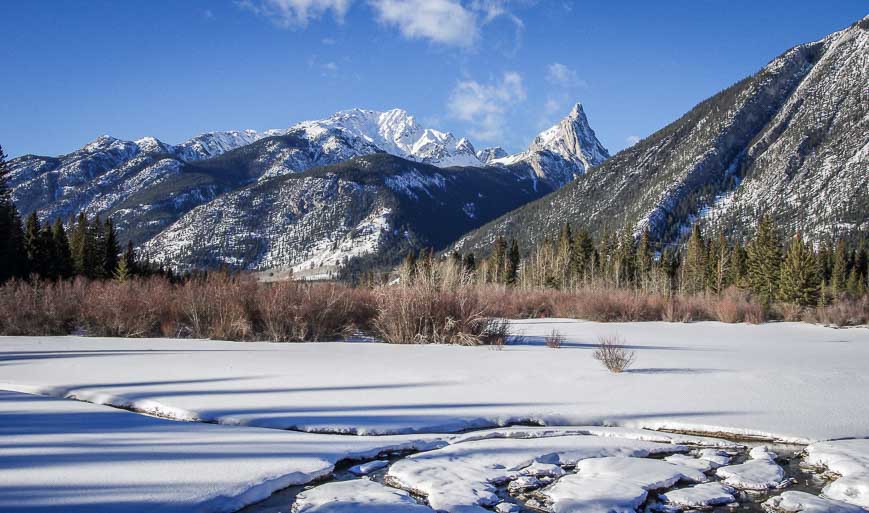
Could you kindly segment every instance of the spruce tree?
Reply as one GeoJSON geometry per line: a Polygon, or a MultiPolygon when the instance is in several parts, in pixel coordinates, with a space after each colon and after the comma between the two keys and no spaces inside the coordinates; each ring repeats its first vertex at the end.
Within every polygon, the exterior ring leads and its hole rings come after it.
{"type": "Polygon", "coordinates": [[[45,234],[38,219],[37,215],[34,211],[27,219],[24,235],[24,246],[30,270],[30,272],[44,278],[49,278],[50,247],[47,242],[45,234]]]}
{"type": "Polygon", "coordinates": [[[516,283],[521,258],[517,240],[516,239],[512,239],[507,261],[507,277],[506,282],[511,285],[516,283]]]}
{"type": "Polygon", "coordinates": [[[728,281],[729,283],[738,287],[744,287],[747,274],[747,262],[748,258],[745,248],[741,242],[737,241],[732,249],[730,254],[729,273],[728,281]]]}
{"type": "Polygon", "coordinates": [[[790,243],[781,268],[781,277],[778,292],[778,296],[781,301],[802,306],[814,305],[818,303],[821,285],[819,268],[812,250],[803,243],[801,235],[798,233],[790,243]]]}
{"type": "Polygon", "coordinates": [[[20,278],[28,275],[27,260],[24,245],[24,232],[20,216],[12,200],[12,194],[7,182],[11,171],[6,161],[6,155],[0,145],[0,284],[12,278],[20,278]]]}
{"type": "Polygon", "coordinates": [[[847,246],[843,238],[837,241],[833,255],[833,260],[830,277],[830,286],[835,297],[846,291],[847,287],[848,271],[848,253],[847,246]]]}
{"type": "Polygon", "coordinates": [[[117,281],[122,283],[127,281],[131,278],[131,273],[129,267],[128,267],[126,258],[120,258],[118,262],[117,266],[113,274],[113,278],[117,281]]]}
{"type": "Polygon", "coordinates": [[[707,248],[699,225],[695,224],[692,228],[692,232],[688,241],[685,257],[683,263],[684,268],[682,289],[687,293],[692,294],[703,292],[705,288],[707,271],[707,248]]]}
{"type": "Polygon", "coordinates": [[[120,252],[116,233],[113,224],[108,217],[103,225],[103,260],[102,264],[104,276],[112,276],[118,265],[118,256],[120,252]]]}
{"type": "Polygon", "coordinates": [[[63,224],[60,219],[56,219],[52,227],[51,236],[52,255],[51,257],[52,271],[55,277],[63,279],[70,278],[73,274],[73,266],[70,245],[63,224]]]}
{"type": "Polygon", "coordinates": [[[637,282],[639,286],[644,287],[648,284],[651,278],[653,256],[648,231],[644,230],[637,247],[636,256],[636,264],[637,282]]]}
{"type": "Polygon", "coordinates": [[[748,259],[748,280],[751,290],[761,298],[768,305],[777,295],[781,264],[781,244],[777,233],[770,218],[765,215],[761,219],[754,237],[748,247],[747,253],[748,259]]]}
{"type": "Polygon", "coordinates": [[[69,241],[74,274],[79,275],[87,275],[87,263],[90,259],[87,253],[90,248],[88,242],[88,236],[89,226],[84,212],[81,212],[77,217],[70,234],[69,241]]]}
{"type": "Polygon", "coordinates": [[[586,282],[592,278],[594,269],[595,261],[594,255],[595,251],[594,241],[590,234],[586,228],[579,229],[574,238],[574,247],[572,253],[573,259],[571,263],[573,276],[578,280],[586,282]]]}

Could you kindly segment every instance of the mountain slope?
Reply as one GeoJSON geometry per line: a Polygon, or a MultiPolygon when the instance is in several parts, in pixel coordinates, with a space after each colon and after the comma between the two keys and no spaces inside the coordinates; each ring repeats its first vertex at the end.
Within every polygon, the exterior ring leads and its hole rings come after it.
{"type": "Polygon", "coordinates": [[[763,69],[700,104],[673,123],[587,172],[565,187],[496,220],[459,240],[454,246],[463,251],[485,251],[498,235],[519,238],[526,246],[554,236],[565,222],[588,227],[594,231],[613,230],[630,224],[638,233],[647,229],[653,239],[667,243],[678,240],[686,226],[699,217],[737,234],[750,232],[760,212],[768,212],[788,229],[801,229],[810,237],[869,228],[869,182],[869,105],[864,84],[869,83],[869,21],[865,20],[816,42],[795,47],[769,63],[763,69]]]}
{"type": "Polygon", "coordinates": [[[537,183],[522,170],[469,167],[440,168],[381,153],[356,158],[334,165],[257,181],[192,209],[144,245],[144,253],[156,262],[168,262],[181,269],[212,267],[220,265],[249,269],[294,268],[295,272],[315,270],[317,276],[336,271],[338,266],[350,258],[368,256],[389,264],[397,263],[406,247],[443,247],[460,235],[516,207],[551,191],[551,187],[537,183]]]}

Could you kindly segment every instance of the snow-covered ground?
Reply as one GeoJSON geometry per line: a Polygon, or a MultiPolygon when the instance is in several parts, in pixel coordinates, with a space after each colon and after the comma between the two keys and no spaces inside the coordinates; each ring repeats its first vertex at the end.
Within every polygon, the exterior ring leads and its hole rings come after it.
{"type": "Polygon", "coordinates": [[[290,485],[306,483],[331,473],[335,462],[347,458],[370,458],[385,450],[429,449],[444,443],[433,436],[366,437],[326,435],[171,421],[81,402],[0,391],[0,511],[21,513],[50,512],[77,513],[158,512],[232,512],[290,485]]]}
{"type": "Polygon", "coordinates": [[[0,338],[0,388],[75,398],[135,408],[175,418],[268,427],[367,434],[449,431],[536,420],[550,425],[617,425],[631,427],[672,428],[774,436],[781,439],[802,442],[869,435],[869,374],[865,370],[869,357],[869,329],[834,329],[795,323],[752,325],[651,323],[604,324],[560,319],[514,321],[514,329],[526,338],[499,351],[484,347],[356,343],[271,344],[184,340],[126,340],[70,337],[0,338]],[[620,375],[609,374],[591,357],[598,335],[619,334],[638,355],[633,369],[620,375]],[[542,338],[556,328],[567,338],[562,349],[545,348],[542,338]]]}
{"type": "MultiPolygon", "coordinates": [[[[869,329],[840,330],[790,323],[755,326],[712,323],[678,324],[657,323],[609,324],[552,319],[512,322],[521,338],[503,348],[357,343],[279,344],[181,340],[136,340],[71,337],[0,337],[0,450],[0,511],[234,511],[288,485],[305,483],[330,473],[343,458],[373,460],[384,451],[423,449],[382,469],[384,461],[352,468],[353,474],[386,473],[387,484],[423,494],[434,509],[477,513],[484,506],[511,512],[515,506],[502,500],[505,492],[525,494],[550,511],[633,511],[654,489],[668,507],[706,506],[740,499],[741,489],[770,488],[789,484],[774,454],[755,447],[748,462],[730,465],[736,444],[722,440],[640,429],[676,428],[717,433],[767,435],[781,440],[815,442],[807,450],[806,462],[833,475],[821,498],[801,492],[770,491],[769,511],[854,511],[848,504],[869,508],[869,378],[863,369],[869,358],[869,329]],[[591,356],[598,335],[618,333],[638,355],[634,369],[620,375],[609,374],[591,356]],[[493,428],[458,434],[436,434],[519,422],[543,422],[550,426],[493,428]],[[561,349],[547,349],[542,338],[557,328],[567,340],[561,349]],[[166,418],[131,413],[103,405],[124,407],[166,418]],[[318,431],[310,434],[262,427],[318,431]],[[859,440],[823,441],[850,436],[859,440]],[[678,480],[688,487],[670,489],[678,480]],[[645,459],[663,453],[666,459],[645,459]]],[[[303,491],[295,503],[298,511],[430,511],[405,493],[361,477],[347,484],[331,483],[303,491]]]]}

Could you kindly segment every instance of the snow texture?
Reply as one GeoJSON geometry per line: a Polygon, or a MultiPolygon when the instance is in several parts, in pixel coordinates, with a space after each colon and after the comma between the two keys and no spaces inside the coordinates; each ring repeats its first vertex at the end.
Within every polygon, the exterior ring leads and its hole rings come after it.
{"type": "Polygon", "coordinates": [[[804,492],[794,491],[785,491],[780,496],[772,497],[763,504],[764,509],[773,513],[866,513],[862,508],[843,502],[815,496],[804,492]]]}
{"type": "Polygon", "coordinates": [[[668,504],[682,508],[707,508],[719,505],[732,503],[736,500],[734,496],[736,492],[733,488],[716,482],[710,482],[671,491],[661,495],[660,498],[668,504]]]}
{"type": "Polygon", "coordinates": [[[715,323],[596,323],[555,319],[512,322],[514,332],[525,337],[497,352],[488,348],[433,345],[398,346],[376,343],[342,343],[282,344],[156,339],[127,340],[71,337],[0,337],[0,388],[58,396],[73,396],[88,401],[132,408],[183,420],[200,420],[228,424],[355,434],[383,434],[456,431],[505,425],[522,421],[559,425],[615,425],[634,428],[663,428],[767,436],[791,442],[809,442],[840,438],[869,436],[869,378],[864,369],[869,357],[869,329],[839,330],[797,323],[738,325],[715,323]],[[618,333],[637,354],[636,368],[617,376],[609,374],[591,356],[597,336],[618,333]],[[547,349],[542,339],[554,328],[566,337],[562,350],[547,349]]]}
{"type": "Polygon", "coordinates": [[[86,403],[0,391],[0,437],[2,444],[0,471],[0,511],[19,512],[109,513],[142,511],[219,513],[235,511],[290,485],[305,483],[330,474],[336,461],[347,458],[370,458],[384,451],[426,449],[443,445],[443,441],[431,436],[367,437],[326,435],[171,421],[86,403]]]}
{"type": "Polygon", "coordinates": [[[840,440],[813,444],[807,447],[805,462],[810,465],[826,468],[840,477],[828,485],[823,492],[827,497],[860,506],[869,509],[869,439],[859,439],[855,440],[840,440]]]}
{"type": "Polygon", "coordinates": [[[750,490],[767,490],[781,487],[786,484],[784,470],[775,461],[776,455],[762,446],[753,448],[750,452],[751,460],[738,465],[725,466],[717,469],[716,474],[721,478],[725,484],[741,489],[750,490]]]}
{"type": "Polygon", "coordinates": [[[418,503],[406,492],[385,486],[378,483],[363,479],[329,483],[307,490],[298,495],[292,509],[292,513],[432,513],[432,509],[418,503]]]}

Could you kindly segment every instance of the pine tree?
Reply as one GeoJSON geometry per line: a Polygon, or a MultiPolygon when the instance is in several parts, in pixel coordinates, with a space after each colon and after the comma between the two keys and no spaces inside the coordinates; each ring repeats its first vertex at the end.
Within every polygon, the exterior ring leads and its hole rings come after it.
{"type": "Polygon", "coordinates": [[[729,283],[738,287],[743,287],[746,285],[747,267],[748,256],[744,247],[738,240],[730,252],[729,274],[728,281],[729,283]]]}
{"type": "Polygon", "coordinates": [[[765,215],[761,220],[758,226],[757,231],[748,248],[747,253],[748,281],[752,291],[768,304],[777,296],[778,287],[780,276],[781,258],[781,243],[770,218],[765,215]]]}
{"type": "Polygon", "coordinates": [[[803,243],[801,235],[798,233],[791,242],[781,266],[781,275],[778,296],[781,301],[802,306],[814,305],[818,303],[821,285],[820,273],[813,251],[803,243]]]}
{"type": "Polygon", "coordinates": [[[108,277],[113,275],[118,265],[118,256],[120,252],[116,233],[112,221],[107,218],[103,227],[103,256],[102,269],[103,275],[108,277]]]}
{"type": "Polygon", "coordinates": [[[46,237],[46,233],[42,228],[35,211],[27,219],[24,235],[24,246],[30,270],[32,273],[44,278],[49,278],[49,270],[50,248],[46,237]]]}
{"type": "Polygon", "coordinates": [[[118,262],[117,266],[113,274],[114,280],[122,283],[127,281],[131,278],[131,273],[129,267],[128,267],[126,258],[120,258],[118,262]]]}
{"type": "Polygon", "coordinates": [[[653,258],[648,231],[644,230],[637,247],[636,256],[636,261],[637,283],[642,287],[646,287],[651,278],[652,264],[653,258]]]}
{"type": "Polygon", "coordinates": [[[704,291],[706,282],[707,266],[707,248],[699,225],[695,224],[692,228],[692,232],[688,241],[685,257],[683,263],[684,270],[682,287],[685,292],[689,294],[696,294],[704,291]]]}
{"type": "Polygon", "coordinates": [[[63,279],[70,278],[73,274],[73,266],[70,245],[63,224],[60,219],[56,219],[51,231],[51,245],[52,249],[51,260],[52,273],[55,277],[63,279]]]}
{"type": "Polygon", "coordinates": [[[506,283],[511,284],[511,285],[516,283],[521,258],[517,240],[516,239],[512,239],[507,261],[507,270],[506,283]]]}
{"type": "Polygon", "coordinates": [[[574,238],[574,247],[572,253],[573,259],[571,263],[572,269],[571,273],[579,280],[586,283],[593,278],[595,262],[595,248],[594,241],[590,234],[586,228],[579,229],[574,238]]]}
{"type": "Polygon", "coordinates": [[[2,146],[0,146],[0,284],[12,278],[20,278],[28,275],[27,261],[24,245],[24,232],[20,216],[12,200],[12,195],[7,183],[10,171],[2,146]]]}
{"type": "Polygon", "coordinates": [[[506,283],[507,251],[508,251],[507,242],[503,236],[499,236],[495,243],[493,251],[488,260],[488,274],[487,281],[493,283],[506,283]]]}
{"type": "Polygon", "coordinates": [[[844,240],[840,239],[837,243],[833,255],[833,262],[830,277],[830,286],[835,297],[847,290],[848,268],[848,255],[847,246],[844,240]]]}
{"type": "Polygon", "coordinates": [[[69,240],[74,275],[88,275],[87,263],[91,260],[87,253],[92,249],[88,241],[89,224],[84,213],[82,211],[77,217],[75,223],[73,224],[69,240]]]}

